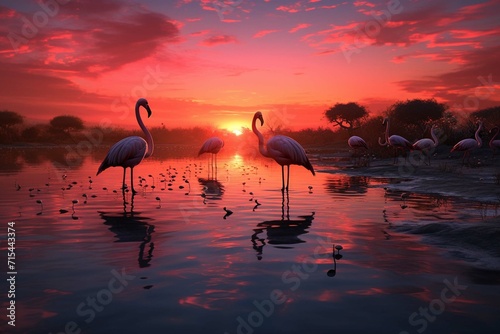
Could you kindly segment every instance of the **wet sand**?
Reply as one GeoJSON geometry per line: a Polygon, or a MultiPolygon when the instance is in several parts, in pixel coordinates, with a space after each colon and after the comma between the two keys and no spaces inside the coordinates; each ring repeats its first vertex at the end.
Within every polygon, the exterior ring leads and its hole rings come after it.
{"type": "Polygon", "coordinates": [[[410,153],[407,161],[400,155],[395,165],[392,158],[379,159],[372,157],[369,162],[369,166],[361,166],[366,163],[357,164],[351,157],[351,153],[345,152],[336,155],[324,156],[318,159],[318,169],[329,166],[334,166],[338,169],[324,171],[332,173],[344,173],[349,175],[366,176],[391,180],[387,186],[389,189],[419,193],[457,197],[469,200],[500,204],[500,155],[493,156],[489,149],[483,149],[472,155],[470,164],[462,165],[462,155],[457,153],[449,153],[449,148],[443,148],[439,154],[431,159],[430,165],[423,161],[420,153],[410,153]]]}

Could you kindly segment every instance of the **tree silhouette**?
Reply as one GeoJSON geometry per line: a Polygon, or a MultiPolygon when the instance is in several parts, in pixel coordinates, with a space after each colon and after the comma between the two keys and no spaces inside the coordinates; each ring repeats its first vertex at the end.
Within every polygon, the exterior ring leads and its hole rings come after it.
{"type": "Polygon", "coordinates": [[[55,130],[59,131],[63,131],[65,133],[69,135],[70,131],[75,131],[84,129],[83,121],[79,118],[75,116],[68,115],[64,115],[62,116],[57,116],[53,118],[50,122],[51,127],[55,130]]]}
{"type": "Polygon", "coordinates": [[[23,124],[24,121],[23,116],[15,112],[5,110],[0,112],[0,139],[3,143],[4,141],[8,142],[14,140],[15,140],[18,134],[18,129],[14,126],[23,124]]]}
{"type": "Polygon", "coordinates": [[[400,128],[400,131],[407,131],[409,135],[413,135],[421,138],[429,127],[430,122],[438,120],[442,118],[448,108],[445,104],[439,103],[434,99],[412,99],[414,100],[400,101],[395,103],[388,108],[388,115],[391,119],[391,124],[395,129],[400,128]]]}
{"type": "Polygon", "coordinates": [[[347,103],[338,103],[329,109],[325,111],[325,115],[330,122],[333,123],[333,126],[337,126],[348,131],[349,135],[351,135],[354,129],[360,126],[361,122],[367,118],[368,113],[365,107],[353,102],[347,103]]]}
{"type": "Polygon", "coordinates": [[[486,122],[490,126],[496,126],[500,125],[500,106],[496,106],[494,107],[488,108],[476,111],[471,114],[472,117],[476,119],[480,119],[486,122]]]}

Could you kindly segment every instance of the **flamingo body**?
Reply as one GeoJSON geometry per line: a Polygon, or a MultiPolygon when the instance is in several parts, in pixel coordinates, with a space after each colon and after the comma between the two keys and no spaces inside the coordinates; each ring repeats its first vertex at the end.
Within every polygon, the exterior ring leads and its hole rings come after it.
{"type": "Polygon", "coordinates": [[[389,145],[395,148],[402,149],[408,149],[408,150],[413,148],[411,143],[408,140],[401,136],[397,135],[393,135],[389,137],[388,140],[389,145]]]}
{"type": "Polygon", "coordinates": [[[315,172],[302,146],[298,142],[291,138],[286,136],[281,135],[277,135],[268,140],[266,146],[268,154],[281,166],[288,166],[293,164],[302,166],[311,171],[314,176],[315,172]]]}
{"type": "Polygon", "coordinates": [[[252,129],[259,139],[259,150],[262,155],[274,159],[282,168],[282,193],[285,189],[288,190],[289,180],[289,171],[290,165],[299,165],[304,167],[314,175],[315,175],[315,171],[308,158],[302,146],[295,140],[287,136],[279,135],[275,136],[268,140],[266,145],[264,145],[264,137],[257,128],[256,123],[258,118],[263,126],[264,120],[261,112],[259,111],[254,114],[252,125],[252,129]],[[285,187],[284,172],[284,166],[287,166],[288,173],[287,174],[287,181],[285,187]]]}
{"type": "Polygon", "coordinates": [[[462,159],[462,163],[464,163],[466,156],[469,160],[470,158],[470,152],[473,150],[482,146],[482,141],[479,135],[479,133],[481,130],[483,126],[482,122],[478,122],[479,126],[475,133],[475,139],[470,138],[464,139],[460,141],[456,144],[453,147],[450,152],[456,152],[454,151],[464,152],[463,158],[462,159]]]}
{"type": "Polygon", "coordinates": [[[224,144],[223,140],[217,137],[211,137],[204,142],[198,153],[198,156],[205,153],[209,153],[216,154],[221,150],[224,145],[224,144]]]}
{"type": "Polygon", "coordinates": [[[406,139],[402,136],[396,135],[389,136],[390,121],[389,118],[385,118],[382,124],[386,124],[385,141],[386,142],[382,142],[381,138],[379,136],[379,145],[384,146],[389,145],[393,147],[394,149],[394,163],[396,163],[397,150],[400,149],[404,151],[409,150],[413,148],[411,143],[406,139]]]}
{"type": "Polygon", "coordinates": [[[109,167],[116,167],[120,166],[125,168],[129,167],[132,168],[139,164],[144,158],[147,151],[147,142],[142,137],[136,136],[133,136],[122,139],[111,147],[108,153],[98,169],[97,174],[98,175],[109,167]]]}
{"type": "Polygon", "coordinates": [[[428,156],[429,164],[430,166],[430,154],[432,150],[436,148],[439,144],[439,140],[435,132],[437,128],[434,124],[431,129],[431,135],[433,139],[428,138],[424,138],[417,141],[412,145],[412,149],[420,151],[426,153],[428,156]]]}
{"type": "Polygon", "coordinates": [[[351,136],[348,140],[348,145],[355,150],[363,148],[368,149],[367,143],[364,140],[364,139],[358,136],[351,136]]]}
{"type": "Polygon", "coordinates": [[[123,173],[122,190],[125,191],[125,180],[126,168],[131,168],[131,184],[132,192],[136,193],[133,186],[133,168],[139,164],[143,159],[152,155],[154,147],[154,143],[151,134],[145,126],[140,116],[140,106],[144,107],[148,113],[149,118],[151,114],[151,110],[146,99],[140,98],[137,102],[135,108],[136,118],[139,125],[145,134],[146,136],[146,140],[138,136],[132,136],[124,138],[112,146],[98,169],[96,175],[98,175],[109,167],[123,167],[123,173]]]}

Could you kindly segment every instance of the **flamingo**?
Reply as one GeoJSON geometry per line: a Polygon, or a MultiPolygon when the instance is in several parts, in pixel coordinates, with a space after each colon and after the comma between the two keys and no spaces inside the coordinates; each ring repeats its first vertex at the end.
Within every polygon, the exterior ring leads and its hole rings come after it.
{"type": "Polygon", "coordinates": [[[471,160],[470,159],[470,152],[474,149],[478,148],[482,146],[482,141],[479,135],[479,133],[482,129],[483,128],[483,124],[480,120],[478,123],[478,127],[475,133],[475,139],[468,138],[460,141],[456,144],[454,146],[451,150],[450,152],[459,151],[464,153],[462,160],[462,164],[464,164],[466,156],[468,159],[467,161],[471,160]]]}
{"type": "Polygon", "coordinates": [[[358,136],[351,136],[348,140],[348,144],[354,151],[354,155],[356,155],[356,152],[361,149],[365,149],[368,150],[368,148],[367,144],[364,140],[364,139],[358,136]]]}
{"type": "Polygon", "coordinates": [[[211,137],[204,142],[201,148],[198,153],[198,156],[205,153],[211,153],[211,158],[212,158],[211,162],[212,168],[213,169],[214,163],[214,157],[215,159],[215,168],[217,171],[217,155],[224,145],[224,141],[221,139],[217,137],[211,137]]]}
{"type": "Polygon", "coordinates": [[[138,193],[134,190],[133,183],[133,168],[137,165],[144,159],[152,155],[154,148],[154,144],[152,136],[142,121],[140,114],[140,106],[146,109],[149,118],[152,113],[147,100],[141,97],[137,102],[135,108],[136,120],[146,136],[146,140],[138,136],[132,136],[124,138],[112,146],[103,161],[99,167],[96,175],[98,175],[109,167],[123,167],[122,191],[125,191],[125,184],[126,168],[130,166],[131,184],[132,194],[138,193]]]}
{"type": "Polygon", "coordinates": [[[277,135],[268,140],[266,145],[264,148],[264,138],[257,128],[256,123],[257,119],[261,121],[261,126],[265,123],[261,112],[257,111],[254,115],[252,122],[252,130],[257,135],[259,143],[259,150],[262,155],[274,159],[282,167],[282,193],[286,189],[288,192],[290,171],[290,165],[294,164],[302,166],[311,171],[314,177],[315,172],[302,146],[295,140],[287,136],[277,135]],[[284,166],[287,166],[287,178],[286,185],[285,187],[284,166]]]}
{"type": "Polygon", "coordinates": [[[420,151],[424,153],[428,156],[429,164],[430,166],[431,151],[436,148],[439,144],[439,140],[435,132],[437,128],[434,124],[431,128],[431,133],[432,139],[426,138],[421,139],[417,141],[412,145],[412,149],[420,151]]]}
{"type": "Polygon", "coordinates": [[[390,121],[389,118],[385,118],[382,124],[386,124],[385,138],[385,142],[382,142],[380,136],[378,141],[380,146],[385,146],[389,145],[393,147],[394,149],[394,163],[396,163],[397,150],[400,149],[404,151],[405,150],[410,150],[412,149],[412,145],[408,140],[401,136],[397,135],[395,135],[389,136],[390,121]]]}
{"type": "Polygon", "coordinates": [[[500,140],[495,140],[495,139],[499,133],[499,128],[497,127],[495,127],[490,130],[490,134],[494,132],[495,132],[489,143],[490,148],[495,152],[495,150],[500,149],[500,140]]]}

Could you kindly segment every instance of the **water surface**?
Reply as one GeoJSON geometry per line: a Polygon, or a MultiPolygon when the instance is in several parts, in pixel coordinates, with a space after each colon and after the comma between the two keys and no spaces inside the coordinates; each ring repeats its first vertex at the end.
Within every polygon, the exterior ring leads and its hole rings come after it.
{"type": "MultiPolygon", "coordinates": [[[[217,175],[208,166],[208,156],[199,158],[173,153],[146,160],[134,170],[136,195],[120,191],[122,168],[113,168],[96,177],[95,173],[104,153],[72,163],[57,152],[40,150],[35,154],[6,152],[0,176],[2,223],[6,232],[9,220],[16,223],[16,331],[20,333],[53,333],[77,331],[84,333],[330,333],[402,333],[492,333],[499,329],[500,266],[498,205],[413,193],[407,198],[385,186],[397,180],[345,175],[332,167],[316,165],[317,176],[300,167],[293,166],[289,193],[281,193],[281,169],[271,160],[228,153],[219,155],[217,175]],[[341,245],[343,249],[334,257],[333,245],[341,245]],[[225,208],[234,212],[227,216],[225,208]]],[[[6,257],[7,245],[2,241],[2,258],[6,257]]],[[[13,333],[4,320],[1,327],[13,333]]],[[[8,301],[5,295],[2,305],[6,308],[8,301]]]]}

